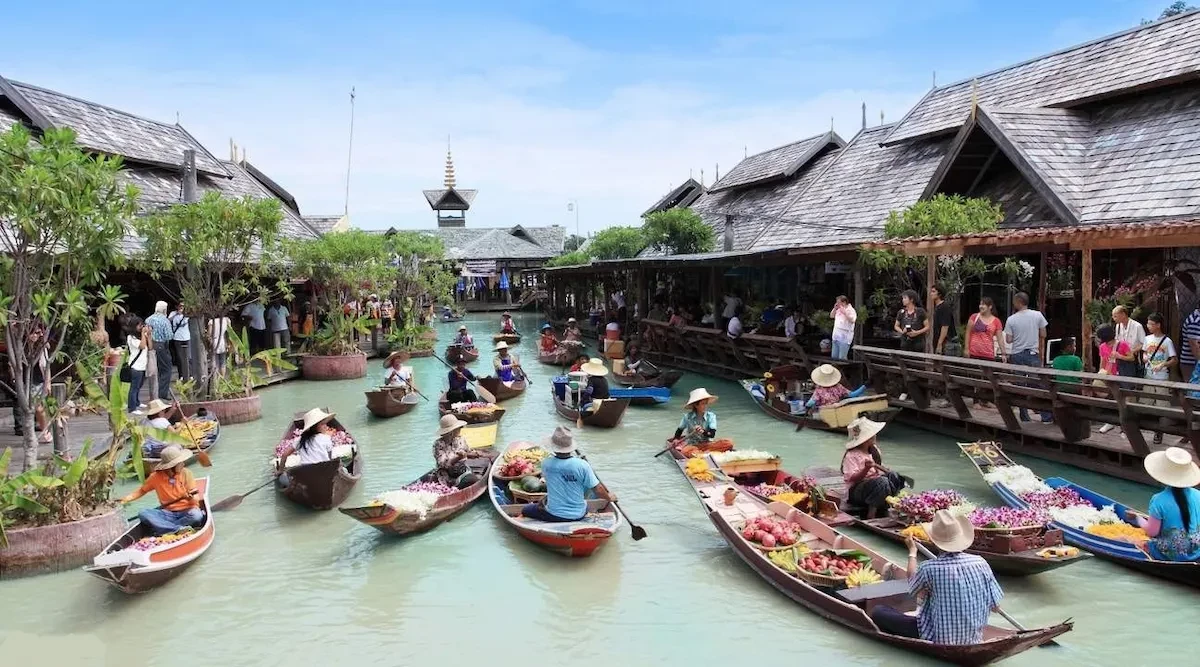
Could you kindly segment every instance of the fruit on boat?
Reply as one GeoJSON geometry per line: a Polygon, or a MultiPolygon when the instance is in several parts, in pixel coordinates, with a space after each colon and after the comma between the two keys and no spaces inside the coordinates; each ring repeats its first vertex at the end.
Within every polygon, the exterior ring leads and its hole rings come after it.
{"type": "Polygon", "coordinates": [[[921,541],[930,541],[923,526],[919,524],[916,524],[905,528],[900,531],[900,534],[905,537],[911,537],[916,540],[921,541]]]}
{"type": "Polygon", "coordinates": [[[500,475],[507,478],[522,477],[538,474],[538,469],[534,462],[526,459],[514,459],[503,464],[499,471],[500,475]]]}
{"type": "Polygon", "coordinates": [[[534,464],[538,464],[549,455],[548,451],[544,449],[535,447],[535,448],[520,449],[512,451],[506,452],[503,460],[506,462],[520,460],[524,460],[534,464]]]}
{"type": "Polygon", "coordinates": [[[139,551],[149,551],[159,547],[168,545],[183,539],[189,536],[195,532],[194,528],[190,527],[186,527],[175,532],[159,536],[148,536],[140,539],[129,548],[139,551]]]}
{"type": "Polygon", "coordinates": [[[766,548],[775,548],[781,546],[790,546],[796,544],[803,533],[801,526],[774,515],[765,515],[750,519],[742,526],[741,535],[747,540],[761,545],[766,548]]]}
{"type": "Polygon", "coordinates": [[[546,493],[546,484],[541,478],[535,475],[529,475],[522,478],[520,482],[522,488],[525,492],[532,493],[546,493]]]}
{"type": "Polygon", "coordinates": [[[168,430],[186,438],[190,437],[191,441],[183,446],[191,449],[196,449],[206,444],[210,434],[217,426],[217,422],[207,419],[200,419],[189,417],[176,424],[171,425],[168,430]]]}
{"type": "Polygon", "coordinates": [[[808,499],[809,495],[807,493],[789,492],[785,492],[769,496],[769,500],[774,501],[782,502],[786,504],[794,506],[808,499]]]}
{"type": "Polygon", "coordinates": [[[685,468],[685,474],[690,478],[699,481],[711,482],[715,479],[713,472],[709,468],[707,462],[703,459],[689,459],[685,468]]]}
{"type": "Polygon", "coordinates": [[[870,557],[861,552],[853,551],[842,554],[838,554],[830,550],[824,550],[807,554],[798,563],[799,567],[808,572],[834,577],[843,578],[848,577],[850,573],[870,564],[870,557]]]}
{"type": "Polygon", "coordinates": [[[797,559],[810,552],[807,546],[799,544],[790,549],[772,551],[767,554],[768,559],[775,565],[781,569],[788,572],[795,572],[798,568],[797,559]]]}
{"type": "Polygon", "coordinates": [[[850,571],[846,579],[846,585],[852,588],[882,582],[882,577],[869,566],[862,566],[857,569],[850,571]]]}

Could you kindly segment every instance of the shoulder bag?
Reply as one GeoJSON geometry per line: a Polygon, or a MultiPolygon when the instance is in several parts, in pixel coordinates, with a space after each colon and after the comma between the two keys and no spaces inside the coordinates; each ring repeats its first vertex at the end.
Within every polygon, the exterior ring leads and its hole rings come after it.
{"type": "Polygon", "coordinates": [[[130,383],[132,380],[132,366],[140,357],[144,350],[140,348],[139,349],[136,355],[119,370],[119,380],[124,383],[130,383]]]}

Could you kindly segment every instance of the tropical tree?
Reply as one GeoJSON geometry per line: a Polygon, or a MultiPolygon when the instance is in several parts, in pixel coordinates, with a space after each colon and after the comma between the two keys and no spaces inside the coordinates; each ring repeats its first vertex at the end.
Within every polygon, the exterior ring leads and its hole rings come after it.
{"type": "Polygon", "coordinates": [[[572,266],[586,264],[590,262],[590,256],[585,252],[576,250],[555,257],[546,262],[546,267],[572,266]]]}
{"type": "Polygon", "coordinates": [[[239,199],[226,198],[215,192],[210,192],[198,201],[176,205],[157,214],[138,219],[134,226],[145,242],[138,261],[188,313],[192,340],[203,341],[205,354],[201,356],[197,396],[199,400],[216,399],[218,386],[214,379],[221,372],[216,366],[216,347],[206,324],[210,318],[220,318],[253,302],[266,300],[274,294],[291,294],[287,281],[272,277],[271,268],[279,258],[281,247],[280,227],[283,216],[278,200],[247,197],[239,199]]]}
{"type": "Polygon", "coordinates": [[[86,153],[75,144],[75,133],[68,129],[49,129],[36,141],[26,128],[18,123],[0,136],[0,324],[6,345],[10,379],[0,385],[15,397],[24,432],[22,470],[33,470],[37,463],[37,437],[34,426],[35,398],[33,376],[36,361],[44,355],[52,359],[59,355],[71,323],[89,318],[88,291],[99,287],[106,269],[123,261],[118,246],[125,233],[125,223],[136,213],[137,189],[120,181],[121,159],[86,153]]]}
{"type": "Polygon", "coordinates": [[[687,208],[676,208],[652,213],[646,216],[642,229],[648,246],[669,254],[691,254],[709,252],[715,248],[715,234],[712,228],[705,224],[698,214],[687,208]]]}
{"type": "Polygon", "coordinates": [[[587,239],[582,236],[571,234],[564,240],[564,252],[572,252],[579,249],[587,239]]]}
{"type": "Polygon", "coordinates": [[[417,311],[421,302],[425,301],[432,304],[451,297],[457,279],[446,264],[443,242],[430,234],[412,231],[402,231],[387,237],[387,248],[396,266],[394,286],[391,291],[396,300],[396,312],[395,327],[389,335],[389,344],[397,349],[414,350],[432,345],[432,339],[427,335],[433,328],[420,325],[417,311]]]}
{"type": "Polygon", "coordinates": [[[596,233],[585,250],[591,257],[603,260],[634,258],[647,247],[647,241],[642,229],[637,227],[617,226],[604,229],[596,233]]]}

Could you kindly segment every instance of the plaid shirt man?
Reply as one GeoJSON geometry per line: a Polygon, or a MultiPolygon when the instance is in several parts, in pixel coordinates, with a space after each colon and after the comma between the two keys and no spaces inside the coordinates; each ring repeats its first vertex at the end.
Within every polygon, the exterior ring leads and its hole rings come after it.
{"type": "Polygon", "coordinates": [[[917,620],[921,638],[939,644],[963,645],[980,642],[992,607],[998,604],[1004,595],[988,565],[981,557],[962,553],[949,553],[921,563],[915,576],[910,580],[910,591],[915,596],[924,596],[924,601],[917,620]]]}
{"type": "Polygon", "coordinates": [[[161,314],[156,313],[145,319],[145,324],[151,328],[152,338],[153,342],[166,342],[172,340],[174,333],[172,325],[166,316],[161,314]]]}

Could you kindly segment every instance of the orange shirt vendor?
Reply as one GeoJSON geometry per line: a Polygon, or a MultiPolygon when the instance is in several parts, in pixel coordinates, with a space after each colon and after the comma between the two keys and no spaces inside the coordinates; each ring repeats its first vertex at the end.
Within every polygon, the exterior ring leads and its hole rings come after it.
{"type": "Polygon", "coordinates": [[[134,501],[152,491],[156,492],[160,507],[140,511],[138,515],[140,521],[147,526],[154,535],[165,535],[186,527],[193,527],[203,522],[204,514],[200,508],[195,480],[190,471],[186,470],[186,462],[193,457],[191,452],[177,445],[171,445],[163,449],[160,462],[153,473],[147,477],[143,485],[119,501],[124,504],[134,501]]]}

